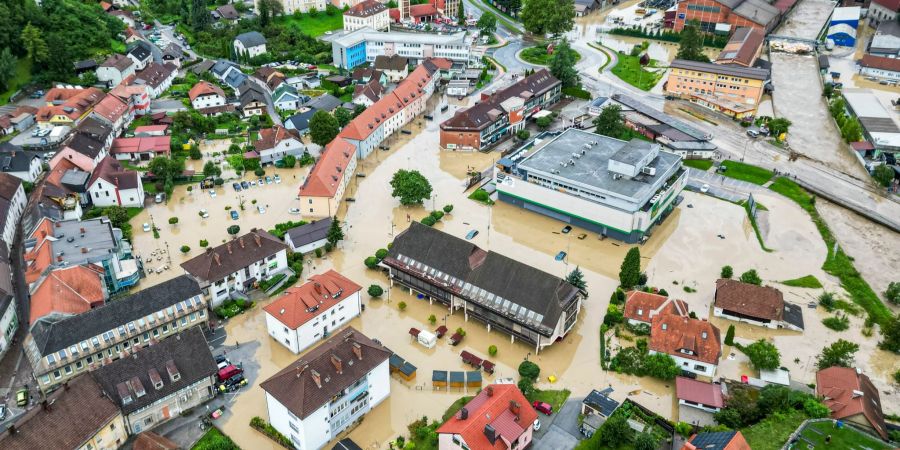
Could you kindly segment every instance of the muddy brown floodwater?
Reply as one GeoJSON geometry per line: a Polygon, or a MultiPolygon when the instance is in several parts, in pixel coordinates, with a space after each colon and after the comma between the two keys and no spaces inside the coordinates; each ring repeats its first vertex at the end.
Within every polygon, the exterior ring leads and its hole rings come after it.
{"type": "MultiPolygon", "coordinates": [[[[391,241],[392,237],[434,208],[453,203],[454,209],[435,227],[459,237],[478,229],[475,243],[562,277],[576,265],[583,270],[590,293],[574,330],[562,341],[536,355],[532,346],[517,342],[474,321],[466,323],[460,314],[448,315],[445,307],[415,298],[399,287],[392,288],[379,300],[364,296],[365,312],[350,324],[379,341],[418,367],[417,379],[408,383],[392,377],[391,396],[366,416],[362,423],[347,434],[366,449],[383,449],[414,420],[426,415],[433,420],[466,391],[433,391],[430,382],[432,370],[466,370],[458,355],[463,349],[486,358],[488,345],[498,346],[496,374],[485,378],[486,384],[502,377],[515,377],[518,364],[526,357],[541,366],[540,388],[568,388],[576,398],[595,388],[614,387],[613,397],[622,402],[628,396],[668,418],[678,419],[673,383],[600,371],[599,330],[623,255],[631,247],[576,228],[568,234],[560,234],[563,223],[502,203],[489,207],[467,199],[463,180],[468,169],[482,170],[498,157],[492,153],[442,153],[438,148],[437,126],[451,110],[432,121],[416,121],[413,135],[390,140],[391,151],[375,153],[359,165],[359,173],[347,195],[355,199],[340,209],[340,218],[345,221],[345,240],[327,257],[311,260],[302,278],[333,268],[363,286],[389,284],[384,274],[364,268],[363,260],[391,241]],[[431,181],[435,199],[426,201],[424,207],[403,207],[390,196],[389,179],[397,169],[417,169],[431,181]],[[444,339],[432,350],[411,342],[407,330],[411,327],[433,329],[426,319],[433,314],[451,329],[463,327],[467,334],[461,345],[452,348],[444,339]],[[561,250],[570,254],[566,262],[554,261],[554,255],[561,250]],[[400,300],[408,305],[405,311],[398,310],[400,300]],[[547,380],[550,374],[558,379],[553,385],[547,380]]],[[[766,220],[767,244],[775,252],[762,252],[742,207],[685,191],[684,201],[641,248],[643,263],[653,285],[666,289],[675,297],[684,298],[701,317],[709,316],[715,281],[722,265],[731,264],[737,274],[754,267],[768,284],[812,273],[830,289],[840,291],[836,282],[820,270],[826,250],[812,223],[799,207],[779,196],[760,194],[759,199],[769,210],[766,220]],[[697,292],[684,292],[683,286],[692,286],[697,292]]],[[[252,416],[267,417],[264,396],[259,383],[298,358],[268,337],[262,309],[270,300],[263,300],[256,308],[226,323],[227,343],[258,341],[256,357],[260,367],[258,380],[235,396],[223,423],[225,431],[244,449],[280,448],[248,426],[252,416]]],[[[813,379],[812,361],[823,345],[842,337],[862,344],[856,361],[872,376],[880,390],[890,389],[887,380],[897,360],[875,349],[875,339],[862,337],[859,325],[844,333],[832,333],[820,324],[825,312],[803,309],[808,330],[803,334],[738,325],[737,339],[748,340],[763,338],[774,340],[794,378],[807,383],[813,379]]],[[[227,238],[225,228],[232,223],[223,210],[226,204],[237,205],[229,184],[214,200],[206,192],[189,195],[180,187],[170,205],[154,205],[134,221],[136,231],[151,213],[164,236],[156,241],[150,233],[136,232],[135,251],[145,253],[166,240],[175,252],[182,242],[195,248],[197,240],[205,237],[212,244],[227,238]],[[172,228],[165,221],[176,213],[184,223],[172,228]],[[212,217],[201,222],[196,211],[205,206],[212,217]]],[[[271,204],[264,216],[248,208],[237,223],[247,229],[299,218],[288,214],[306,169],[280,172],[284,183],[254,188],[244,194],[271,204]]],[[[733,378],[745,373],[752,374],[739,354],[734,361],[723,361],[720,374],[733,378]]],[[[780,287],[789,301],[803,304],[822,291],[780,287]]],[[[149,277],[150,283],[180,273],[180,268],[149,277]]],[[[887,411],[896,412],[897,402],[884,400],[887,411]]],[[[714,320],[724,333],[728,323],[714,320]]]]}

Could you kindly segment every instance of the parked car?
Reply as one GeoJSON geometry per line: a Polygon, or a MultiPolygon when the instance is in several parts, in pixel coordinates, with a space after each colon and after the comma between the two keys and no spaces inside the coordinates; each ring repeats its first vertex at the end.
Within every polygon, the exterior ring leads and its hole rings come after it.
{"type": "Polygon", "coordinates": [[[755,138],[760,136],[760,132],[754,129],[748,129],[747,132],[746,132],[749,137],[755,138]]]}
{"type": "Polygon", "coordinates": [[[0,420],[2,420],[6,418],[7,413],[7,409],[6,405],[0,405],[0,420]]]}
{"type": "Polygon", "coordinates": [[[710,188],[709,184],[703,184],[700,189],[701,194],[702,193],[706,193],[708,192],[710,188]]]}
{"type": "Polygon", "coordinates": [[[540,430],[541,426],[541,422],[539,418],[536,418],[533,424],[533,430],[536,431],[540,430]]]}
{"type": "Polygon", "coordinates": [[[241,184],[240,184],[243,189],[249,189],[250,185],[247,181],[242,181],[241,184]]]}
{"type": "Polygon", "coordinates": [[[16,396],[16,402],[17,406],[21,407],[25,407],[28,405],[30,397],[29,391],[24,388],[17,391],[16,396]]]}
{"type": "Polygon", "coordinates": [[[552,414],[552,405],[545,402],[535,401],[531,404],[535,410],[548,416],[552,414]]]}
{"type": "Polygon", "coordinates": [[[203,218],[208,218],[209,216],[209,214],[207,210],[205,209],[201,209],[199,213],[200,217],[203,218]]]}
{"type": "Polygon", "coordinates": [[[143,223],[143,230],[144,232],[148,232],[151,231],[151,227],[149,223],[143,223]]]}
{"type": "Polygon", "coordinates": [[[233,189],[237,192],[241,191],[242,189],[240,184],[236,182],[232,184],[233,189]]]}
{"type": "Polygon", "coordinates": [[[466,240],[470,240],[477,236],[479,233],[479,231],[477,230],[471,230],[466,236],[466,240]]]}
{"type": "Polygon", "coordinates": [[[289,210],[289,214],[298,215],[300,214],[300,209],[298,208],[290,208],[289,210]]]}
{"type": "Polygon", "coordinates": [[[215,190],[214,189],[210,189],[209,192],[209,196],[210,194],[211,198],[215,198],[217,195],[215,190]]]}
{"type": "Polygon", "coordinates": [[[264,207],[261,205],[257,205],[257,209],[260,214],[264,214],[266,211],[265,207],[264,207]]]}
{"type": "Polygon", "coordinates": [[[224,368],[218,371],[217,376],[219,382],[223,382],[235,376],[243,373],[243,369],[234,365],[229,365],[224,368]]]}
{"type": "Polygon", "coordinates": [[[230,214],[232,220],[237,220],[239,219],[239,215],[237,211],[231,209],[230,214]]]}
{"type": "Polygon", "coordinates": [[[281,178],[278,174],[274,175],[274,182],[277,184],[281,182],[281,178]]]}
{"type": "Polygon", "coordinates": [[[555,257],[555,260],[558,261],[563,261],[567,255],[568,254],[564,251],[560,251],[555,257]]]}
{"type": "Polygon", "coordinates": [[[155,203],[162,203],[164,199],[164,194],[161,193],[157,193],[155,196],[155,203]]]}
{"type": "Polygon", "coordinates": [[[269,176],[265,176],[265,183],[268,184],[272,184],[272,178],[269,176]]]}
{"type": "Polygon", "coordinates": [[[560,231],[564,234],[568,234],[572,229],[572,227],[568,225],[567,225],[560,231]]]}
{"type": "Polygon", "coordinates": [[[264,180],[263,178],[259,178],[257,181],[257,185],[262,186],[264,184],[264,180]]]}

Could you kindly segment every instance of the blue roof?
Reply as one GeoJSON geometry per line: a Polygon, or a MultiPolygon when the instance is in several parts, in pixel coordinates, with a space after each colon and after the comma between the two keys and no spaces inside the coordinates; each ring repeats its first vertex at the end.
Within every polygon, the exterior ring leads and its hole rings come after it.
{"type": "Polygon", "coordinates": [[[697,434],[690,442],[696,449],[711,450],[724,450],[738,432],[734,431],[724,431],[722,432],[706,432],[697,434]]]}

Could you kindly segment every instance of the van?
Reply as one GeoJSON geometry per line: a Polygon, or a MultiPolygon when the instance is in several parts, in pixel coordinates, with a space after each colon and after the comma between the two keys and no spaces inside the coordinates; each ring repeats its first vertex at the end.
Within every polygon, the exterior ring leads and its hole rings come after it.
{"type": "Polygon", "coordinates": [[[427,331],[423,330],[418,333],[417,339],[418,343],[422,345],[427,348],[432,348],[436,345],[437,339],[437,335],[427,331]]]}
{"type": "Polygon", "coordinates": [[[239,374],[243,373],[243,369],[233,365],[229,365],[224,368],[218,371],[217,376],[219,382],[223,382],[239,374]]]}

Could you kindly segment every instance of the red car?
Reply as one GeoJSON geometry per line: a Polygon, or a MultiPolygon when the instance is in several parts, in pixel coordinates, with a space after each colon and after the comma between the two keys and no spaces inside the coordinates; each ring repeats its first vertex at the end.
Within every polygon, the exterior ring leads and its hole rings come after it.
{"type": "Polygon", "coordinates": [[[532,405],[534,409],[548,416],[552,414],[552,405],[545,402],[534,401],[532,405]]]}
{"type": "Polygon", "coordinates": [[[218,380],[219,382],[223,382],[239,374],[243,373],[243,369],[233,365],[229,365],[224,368],[219,370],[217,374],[218,380]]]}

